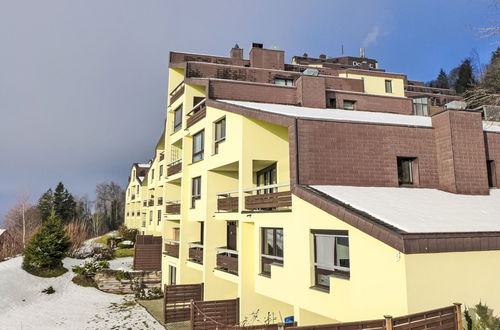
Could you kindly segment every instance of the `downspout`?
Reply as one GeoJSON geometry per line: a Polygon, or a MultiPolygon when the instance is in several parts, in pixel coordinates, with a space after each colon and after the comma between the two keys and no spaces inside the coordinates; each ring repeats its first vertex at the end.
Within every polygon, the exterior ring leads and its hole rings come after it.
{"type": "Polygon", "coordinates": [[[299,172],[299,144],[298,125],[298,118],[295,118],[294,128],[295,130],[295,177],[295,185],[298,186],[299,186],[299,177],[300,179],[299,172]]]}

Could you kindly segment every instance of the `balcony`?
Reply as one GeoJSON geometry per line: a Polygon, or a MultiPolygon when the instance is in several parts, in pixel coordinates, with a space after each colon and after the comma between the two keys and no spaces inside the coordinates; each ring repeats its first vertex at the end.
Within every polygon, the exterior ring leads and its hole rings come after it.
{"type": "Polygon", "coordinates": [[[164,205],[163,204],[163,198],[161,197],[159,197],[157,201],[157,205],[160,206],[164,205]]]}
{"type": "Polygon", "coordinates": [[[238,251],[228,249],[224,247],[225,248],[217,248],[217,257],[216,261],[217,269],[233,274],[238,275],[238,251]]]}
{"type": "Polygon", "coordinates": [[[217,208],[219,212],[223,211],[236,212],[238,211],[238,197],[233,196],[232,198],[230,194],[234,194],[238,193],[238,190],[232,190],[234,191],[229,191],[217,193],[218,198],[217,201],[217,208]]]}
{"type": "Polygon", "coordinates": [[[170,94],[170,96],[169,105],[173,104],[176,100],[180,98],[184,93],[185,88],[184,83],[185,82],[182,82],[176,86],[172,91],[170,94]]]}
{"type": "Polygon", "coordinates": [[[180,159],[176,160],[171,162],[172,163],[167,164],[167,176],[170,176],[178,173],[181,172],[182,168],[182,160],[180,159]]]}
{"type": "Polygon", "coordinates": [[[281,210],[290,208],[292,206],[292,202],[291,191],[286,191],[278,192],[278,188],[289,186],[289,183],[283,183],[281,184],[275,184],[257,187],[244,190],[245,193],[251,193],[256,192],[257,194],[245,197],[245,209],[254,211],[281,210]]]}
{"type": "Polygon", "coordinates": [[[164,254],[172,257],[179,258],[179,241],[170,239],[166,239],[165,247],[164,251],[165,250],[164,254]]]}
{"type": "Polygon", "coordinates": [[[199,242],[191,242],[193,243],[188,243],[189,245],[189,261],[191,261],[199,264],[203,264],[203,246],[204,245],[199,242]]]}
{"type": "Polygon", "coordinates": [[[189,117],[187,120],[186,125],[188,129],[190,127],[202,119],[205,118],[206,114],[206,109],[205,102],[203,99],[203,101],[199,103],[187,114],[189,117]]]}
{"type": "Polygon", "coordinates": [[[175,200],[171,201],[167,201],[168,204],[166,206],[166,213],[169,214],[180,214],[181,204],[180,206],[179,200],[175,200]]]}

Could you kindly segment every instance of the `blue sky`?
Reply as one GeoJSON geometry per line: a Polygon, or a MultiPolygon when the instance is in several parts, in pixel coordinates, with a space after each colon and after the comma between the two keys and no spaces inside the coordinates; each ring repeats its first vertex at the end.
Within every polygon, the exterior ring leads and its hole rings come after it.
{"type": "Polygon", "coordinates": [[[92,195],[96,183],[113,180],[125,186],[131,162],[148,160],[161,133],[165,113],[168,51],[175,50],[223,55],[236,43],[245,49],[245,57],[251,42],[263,42],[267,47],[276,46],[286,51],[287,59],[306,52],[311,56],[339,56],[342,44],[346,55],[358,55],[360,46],[366,48],[366,56],[378,59],[380,66],[389,71],[408,74],[410,79],[427,81],[435,78],[440,68],[451,69],[475,49],[483,63],[488,61],[495,40],[477,38],[475,28],[494,23],[499,17],[490,0],[418,1],[256,1],[78,0],[0,0],[0,217],[14,202],[19,193],[28,191],[34,201],[45,190],[61,181],[76,195],[92,195]]]}

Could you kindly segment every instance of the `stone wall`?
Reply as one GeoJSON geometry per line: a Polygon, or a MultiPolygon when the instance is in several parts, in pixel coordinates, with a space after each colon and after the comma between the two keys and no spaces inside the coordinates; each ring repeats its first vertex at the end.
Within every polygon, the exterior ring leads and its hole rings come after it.
{"type": "Polygon", "coordinates": [[[135,293],[131,288],[132,280],[142,278],[144,284],[149,288],[155,288],[153,287],[161,288],[161,271],[128,271],[132,279],[125,279],[117,280],[116,276],[119,271],[113,270],[105,270],[98,273],[94,276],[94,281],[96,282],[98,289],[105,292],[119,294],[131,294],[135,293]]]}

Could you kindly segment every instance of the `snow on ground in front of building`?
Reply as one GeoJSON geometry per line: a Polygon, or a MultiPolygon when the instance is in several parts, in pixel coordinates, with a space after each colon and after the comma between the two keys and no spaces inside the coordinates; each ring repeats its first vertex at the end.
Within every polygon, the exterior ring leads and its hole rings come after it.
{"type": "MultiPolygon", "coordinates": [[[[164,329],[144,308],[134,302],[133,295],[117,295],[102,292],[94,288],[87,288],[78,286],[71,281],[74,274],[71,270],[72,265],[81,264],[84,260],[65,258],[64,264],[70,271],[63,275],[56,278],[40,278],[32,275],[21,269],[22,257],[17,257],[0,263],[0,329],[4,330],[25,329],[150,329],[164,329]],[[40,292],[50,286],[54,287],[56,293],[49,295],[40,292]]],[[[111,268],[128,268],[132,258],[121,258],[110,261],[111,268]]]]}

